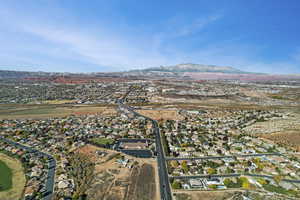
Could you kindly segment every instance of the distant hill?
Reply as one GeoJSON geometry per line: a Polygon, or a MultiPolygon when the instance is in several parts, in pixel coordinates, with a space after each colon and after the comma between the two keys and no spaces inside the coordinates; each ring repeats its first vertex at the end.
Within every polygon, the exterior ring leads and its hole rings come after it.
{"type": "Polygon", "coordinates": [[[183,72],[181,73],[188,72],[206,72],[221,73],[240,74],[248,74],[252,72],[246,72],[233,68],[234,67],[224,66],[209,65],[197,64],[187,63],[185,64],[180,64],[172,66],[164,66],[149,68],[138,70],[133,70],[135,71],[154,72],[169,72],[178,73],[183,72]]]}
{"type": "Polygon", "coordinates": [[[63,72],[65,73],[59,72],[43,72],[39,71],[35,72],[29,71],[22,71],[4,70],[0,70],[0,79],[21,79],[35,77],[45,77],[58,76],[69,75],[67,76],[78,75],[83,76],[83,74],[81,73],[71,73],[63,72]]]}
{"type": "Polygon", "coordinates": [[[47,76],[51,75],[51,73],[41,72],[35,72],[21,71],[5,70],[0,70],[0,79],[8,79],[12,78],[17,79],[25,78],[35,76],[47,76]]]}

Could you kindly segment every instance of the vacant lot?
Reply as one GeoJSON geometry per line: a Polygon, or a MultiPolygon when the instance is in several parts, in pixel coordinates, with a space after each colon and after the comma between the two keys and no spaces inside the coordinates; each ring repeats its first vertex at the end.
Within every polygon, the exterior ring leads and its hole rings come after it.
{"type": "Polygon", "coordinates": [[[88,192],[88,199],[95,200],[145,200],[157,200],[159,199],[156,192],[157,191],[155,181],[156,176],[154,167],[156,166],[156,162],[154,160],[137,158],[123,154],[119,152],[90,145],[86,145],[78,149],[78,151],[85,154],[92,159],[92,161],[96,163],[95,169],[96,173],[95,180],[92,186],[88,192]],[[123,156],[127,157],[133,165],[133,168],[124,167],[115,161],[123,156]],[[103,157],[97,155],[96,151],[106,152],[107,154],[103,157]]]}
{"type": "Polygon", "coordinates": [[[114,115],[116,112],[113,106],[93,105],[61,105],[57,104],[57,105],[53,104],[31,105],[26,104],[22,105],[6,104],[5,105],[1,105],[0,110],[0,119],[31,118],[39,118],[58,117],[62,117],[67,116],[73,114],[77,115],[90,114],[114,115]]]}
{"type": "Polygon", "coordinates": [[[131,184],[128,191],[126,199],[129,200],[142,200],[155,199],[156,191],[155,178],[155,174],[153,166],[149,164],[144,164],[139,168],[134,168],[131,176],[130,179],[131,184]]]}
{"type": "MultiPolygon", "coordinates": [[[[0,166],[0,179],[2,182],[2,178],[6,175],[6,176],[9,180],[9,175],[12,180],[10,189],[3,191],[0,190],[0,199],[3,200],[11,200],[20,199],[22,195],[24,187],[26,182],[25,177],[21,163],[17,160],[13,158],[9,157],[4,154],[0,154],[0,160],[12,171],[8,172],[6,168],[5,170],[6,167],[0,166]]],[[[6,185],[9,186],[9,183],[6,185]]]]}

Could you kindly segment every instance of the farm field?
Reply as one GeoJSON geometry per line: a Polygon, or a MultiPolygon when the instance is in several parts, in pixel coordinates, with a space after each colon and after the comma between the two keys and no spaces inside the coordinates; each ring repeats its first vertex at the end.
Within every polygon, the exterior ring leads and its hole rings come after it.
{"type": "Polygon", "coordinates": [[[22,165],[19,161],[4,154],[0,154],[0,175],[1,179],[0,180],[0,184],[6,190],[0,190],[0,199],[2,200],[6,200],[19,199],[22,195],[23,191],[26,181],[22,165]]]}

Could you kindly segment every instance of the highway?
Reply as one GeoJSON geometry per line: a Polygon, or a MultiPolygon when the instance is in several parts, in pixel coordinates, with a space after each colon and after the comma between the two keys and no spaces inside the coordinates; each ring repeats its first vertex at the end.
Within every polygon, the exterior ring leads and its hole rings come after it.
{"type": "Polygon", "coordinates": [[[157,121],[150,118],[142,115],[134,111],[131,107],[124,104],[124,100],[129,93],[130,91],[123,97],[124,98],[118,100],[117,102],[120,108],[126,109],[132,113],[136,116],[140,116],[151,121],[153,126],[153,132],[155,135],[155,139],[157,155],[158,172],[159,176],[160,188],[160,195],[162,200],[172,200],[172,195],[170,186],[168,173],[166,165],[166,159],[163,150],[163,148],[161,140],[160,132],[157,121]]]}
{"type": "Polygon", "coordinates": [[[54,179],[55,175],[56,163],[55,159],[50,155],[32,148],[7,139],[1,136],[0,135],[0,139],[5,142],[18,148],[23,149],[29,152],[30,153],[34,153],[40,156],[47,157],[49,162],[48,165],[48,171],[47,178],[46,182],[44,195],[46,195],[42,198],[45,200],[51,200],[53,195],[54,185],[54,179]]]}

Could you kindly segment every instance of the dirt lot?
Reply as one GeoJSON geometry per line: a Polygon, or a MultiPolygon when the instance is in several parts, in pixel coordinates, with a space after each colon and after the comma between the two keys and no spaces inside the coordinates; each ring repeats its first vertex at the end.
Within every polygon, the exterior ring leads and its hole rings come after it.
{"type": "Polygon", "coordinates": [[[26,105],[3,104],[5,105],[1,105],[0,112],[0,119],[32,118],[34,119],[37,118],[60,117],[67,116],[73,114],[77,115],[88,114],[94,114],[111,115],[115,114],[116,112],[113,106],[93,105],[57,105],[52,104],[32,105],[24,104],[26,105]]]}
{"type": "Polygon", "coordinates": [[[88,198],[92,200],[96,200],[100,199],[107,200],[149,200],[147,199],[155,200],[159,199],[156,181],[157,180],[156,167],[156,161],[152,159],[141,159],[128,156],[112,150],[97,147],[90,145],[86,145],[78,150],[78,151],[87,155],[96,163],[96,171],[95,182],[92,187],[88,193],[88,198]],[[127,166],[123,166],[115,161],[123,156],[131,161],[129,163],[127,166]],[[106,156],[100,156],[96,155],[96,151],[106,152],[106,156]]]}
{"type": "Polygon", "coordinates": [[[1,200],[5,200],[20,199],[22,195],[25,185],[26,182],[25,177],[23,170],[23,168],[21,162],[13,158],[9,157],[4,154],[0,154],[0,160],[1,160],[6,163],[9,168],[12,169],[13,178],[12,179],[13,184],[12,188],[6,191],[0,192],[0,198],[1,200]]]}

